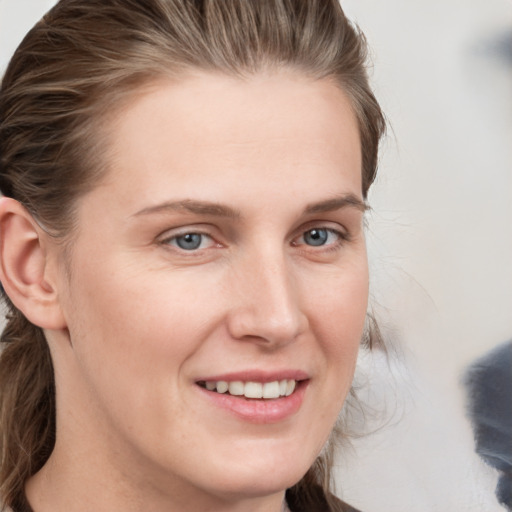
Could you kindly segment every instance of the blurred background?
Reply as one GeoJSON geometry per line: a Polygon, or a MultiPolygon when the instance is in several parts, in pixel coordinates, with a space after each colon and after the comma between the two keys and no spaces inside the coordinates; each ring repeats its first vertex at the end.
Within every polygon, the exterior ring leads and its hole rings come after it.
{"type": "MultiPolygon", "coordinates": [[[[364,428],[369,434],[355,440],[340,456],[337,469],[338,492],[350,503],[366,512],[503,512],[494,494],[499,473],[476,456],[472,429],[466,413],[467,393],[461,382],[469,364],[512,337],[512,0],[341,0],[346,13],[363,29],[371,45],[372,82],[391,126],[381,155],[380,174],[371,194],[368,234],[372,282],[372,305],[391,348],[387,357],[378,351],[373,354],[361,354],[356,381],[362,398],[368,405],[364,428]]],[[[0,0],[0,74],[24,34],[54,2],[50,0],[0,0]]]]}

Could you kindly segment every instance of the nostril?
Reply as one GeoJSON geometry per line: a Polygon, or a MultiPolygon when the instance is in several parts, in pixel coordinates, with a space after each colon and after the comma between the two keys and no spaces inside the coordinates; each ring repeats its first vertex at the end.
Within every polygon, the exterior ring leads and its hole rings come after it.
{"type": "Polygon", "coordinates": [[[299,312],[292,317],[279,316],[276,314],[268,314],[245,311],[247,312],[238,311],[230,316],[228,330],[233,338],[245,341],[261,343],[274,346],[280,346],[290,343],[294,341],[307,330],[308,322],[306,316],[299,312]]]}
{"type": "Polygon", "coordinates": [[[267,243],[267,251],[258,251],[258,258],[253,254],[247,261],[247,266],[244,270],[243,279],[239,273],[236,287],[238,300],[234,305],[229,315],[228,328],[232,336],[236,339],[276,345],[280,345],[290,343],[308,329],[308,319],[301,307],[304,298],[296,286],[296,280],[292,279],[286,258],[281,252],[276,254],[273,246],[269,249],[267,243]]]}

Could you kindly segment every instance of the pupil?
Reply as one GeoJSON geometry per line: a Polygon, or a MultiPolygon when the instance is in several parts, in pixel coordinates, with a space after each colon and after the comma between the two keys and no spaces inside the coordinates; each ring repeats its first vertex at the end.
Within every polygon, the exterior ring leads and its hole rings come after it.
{"type": "Polygon", "coordinates": [[[177,245],[182,249],[187,250],[193,250],[198,248],[201,244],[202,235],[195,233],[189,233],[184,235],[177,238],[176,241],[177,245]]]}
{"type": "Polygon", "coordinates": [[[304,238],[305,242],[309,245],[316,246],[320,246],[325,244],[327,240],[328,236],[327,230],[323,229],[314,229],[305,233],[304,238]]]}

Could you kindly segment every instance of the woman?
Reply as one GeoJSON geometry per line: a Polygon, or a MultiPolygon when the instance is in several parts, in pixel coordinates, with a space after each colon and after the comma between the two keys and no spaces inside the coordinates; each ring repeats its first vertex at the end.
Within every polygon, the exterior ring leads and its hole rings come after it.
{"type": "Polygon", "coordinates": [[[353,510],[329,493],[330,451],[326,445],[350,387],[367,312],[368,278],[363,222],[368,190],[375,177],[378,143],[384,129],[383,116],[366,80],[364,39],[346,19],[336,0],[269,1],[215,0],[61,0],[27,36],[14,55],[3,80],[0,99],[1,211],[0,275],[9,310],[0,365],[2,441],[1,496],[13,511],[274,511],[353,510]]]}

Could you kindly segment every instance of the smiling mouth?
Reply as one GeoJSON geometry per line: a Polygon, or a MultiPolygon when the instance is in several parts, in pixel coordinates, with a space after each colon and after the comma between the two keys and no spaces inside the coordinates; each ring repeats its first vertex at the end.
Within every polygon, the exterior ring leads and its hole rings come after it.
{"type": "Polygon", "coordinates": [[[208,391],[253,399],[276,399],[289,396],[295,391],[297,381],[293,379],[284,379],[264,383],[249,381],[245,382],[241,381],[199,381],[198,385],[208,390],[208,391]]]}

